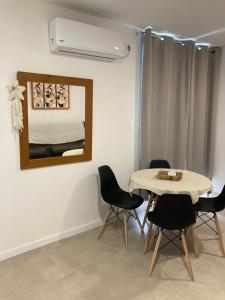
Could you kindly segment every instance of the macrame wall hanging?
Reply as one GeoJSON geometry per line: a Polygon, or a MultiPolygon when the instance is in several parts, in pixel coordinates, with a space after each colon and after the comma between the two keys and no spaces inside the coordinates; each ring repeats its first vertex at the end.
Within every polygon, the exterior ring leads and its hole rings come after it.
{"type": "Polygon", "coordinates": [[[24,86],[20,86],[18,80],[16,80],[12,85],[7,87],[7,88],[9,92],[9,99],[11,102],[11,109],[12,125],[13,129],[17,131],[23,130],[23,115],[22,102],[20,101],[24,100],[23,92],[27,89],[24,86]]]}

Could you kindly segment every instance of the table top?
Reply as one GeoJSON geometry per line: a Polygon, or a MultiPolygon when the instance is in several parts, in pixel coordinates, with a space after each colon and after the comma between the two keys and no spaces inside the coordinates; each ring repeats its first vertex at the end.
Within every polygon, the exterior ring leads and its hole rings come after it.
{"type": "Polygon", "coordinates": [[[140,170],[132,174],[130,178],[129,191],[131,192],[135,189],[145,189],[149,190],[158,195],[161,195],[166,193],[173,194],[187,194],[191,196],[193,203],[197,203],[199,196],[213,189],[211,180],[204,176],[194,172],[186,170],[170,169],[143,169],[145,170],[140,170]],[[158,178],[157,174],[160,170],[178,171],[183,172],[183,177],[180,181],[164,180],[158,178]]]}

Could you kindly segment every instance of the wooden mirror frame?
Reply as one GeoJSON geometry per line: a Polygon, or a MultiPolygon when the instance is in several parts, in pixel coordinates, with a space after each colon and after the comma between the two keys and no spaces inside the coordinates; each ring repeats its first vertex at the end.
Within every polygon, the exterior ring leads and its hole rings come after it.
{"type": "Polygon", "coordinates": [[[20,85],[26,87],[26,91],[24,93],[24,101],[22,101],[23,111],[23,115],[24,129],[20,133],[20,165],[21,169],[50,166],[77,162],[88,161],[92,159],[92,121],[93,99],[93,80],[89,79],[59,76],[42,74],[31,73],[23,72],[17,72],[17,78],[20,85]],[[83,154],[77,155],[55,157],[32,159],[29,158],[29,131],[28,122],[29,118],[28,113],[28,107],[27,84],[29,82],[39,82],[61,84],[79,86],[85,87],[85,146],[83,154]]]}

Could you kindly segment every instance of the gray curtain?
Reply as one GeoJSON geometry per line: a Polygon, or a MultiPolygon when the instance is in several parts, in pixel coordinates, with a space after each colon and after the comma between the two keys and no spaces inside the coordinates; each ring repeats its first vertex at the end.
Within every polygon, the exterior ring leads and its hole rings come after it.
{"type": "Polygon", "coordinates": [[[192,41],[181,44],[176,42],[171,37],[165,37],[163,41],[158,37],[152,35],[150,30],[145,33],[144,38],[143,72],[142,93],[141,139],[141,168],[146,168],[150,160],[155,159],[167,159],[173,168],[189,169],[205,175],[208,171],[206,162],[208,146],[210,139],[209,131],[210,129],[210,112],[212,108],[213,96],[212,98],[213,78],[213,56],[215,56],[217,51],[212,52],[208,47],[204,47],[199,50],[192,41]]]}

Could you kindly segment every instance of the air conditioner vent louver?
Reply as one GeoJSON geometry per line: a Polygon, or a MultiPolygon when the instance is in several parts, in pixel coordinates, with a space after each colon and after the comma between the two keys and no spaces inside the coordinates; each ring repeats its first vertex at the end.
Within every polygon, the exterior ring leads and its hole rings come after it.
{"type": "Polygon", "coordinates": [[[71,51],[65,50],[59,50],[60,53],[65,54],[75,55],[77,56],[84,57],[93,58],[99,60],[111,61],[115,61],[117,59],[115,58],[108,58],[110,57],[103,58],[105,57],[98,55],[94,55],[93,53],[93,55],[85,53],[77,53],[77,52],[75,53],[71,51]]]}
{"type": "Polygon", "coordinates": [[[108,61],[114,61],[126,57],[129,53],[129,48],[125,43],[123,38],[120,33],[110,30],[103,28],[82,23],[60,18],[56,18],[50,22],[49,27],[49,32],[50,48],[51,52],[63,54],[76,55],[80,57],[85,57],[99,60],[108,61]]]}

